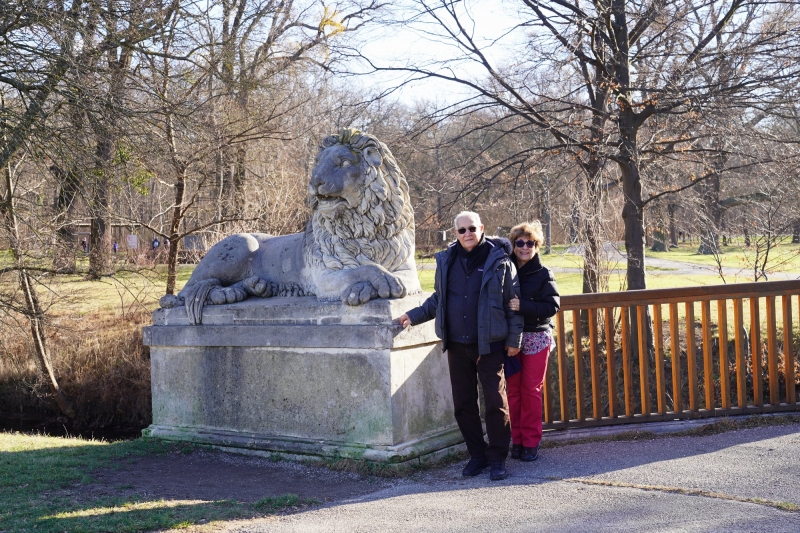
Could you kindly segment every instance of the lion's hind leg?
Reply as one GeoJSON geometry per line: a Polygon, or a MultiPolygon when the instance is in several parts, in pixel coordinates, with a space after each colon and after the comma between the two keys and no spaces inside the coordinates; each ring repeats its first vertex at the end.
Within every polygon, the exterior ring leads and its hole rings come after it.
{"type": "Polygon", "coordinates": [[[245,300],[250,296],[263,297],[271,297],[273,294],[273,285],[268,281],[256,276],[252,276],[227,287],[220,286],[212,288],[208,295],[208,302],[217,305],[236,303],[245,300]]]}
{"type": "Polygon", "coordinates": [[[227,287],[215,287],[209,291],[208,298],[208,302],[215,305],[219,305],[239,302],[245,300],[248,296],[247,292],[238,284],[227,287]]]}
{"type": "Polygon", "coordinates": [[[274,284],[257,276],[251,276],[241,282],[242,288],[249,294],[253,296],[268,298],[273,296],[276,293],[274,284]]]}
{"type": "Polygon", "coordinates": [[[235,303],[245,300],[250,296],[263,297],[271,297],[274,292],[274,288],[273,284],[263,279],[256,276],[252,276],[227,287],[219,286],[213,287],[209,292],[207,297],[208,303],[216,305],[235,303]]]}

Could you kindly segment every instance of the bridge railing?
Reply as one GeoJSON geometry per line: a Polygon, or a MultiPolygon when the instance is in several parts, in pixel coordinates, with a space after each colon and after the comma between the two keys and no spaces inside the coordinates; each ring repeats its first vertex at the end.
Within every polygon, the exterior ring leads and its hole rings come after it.
{"type": "Polygon", "coordinates": [[[551,354],[544,389],[544,429],[581,427],[770,412],[800,410],[796,395],[796,371],[800,301],[800,280],[681,288],[631,291],[563,296],[561,309],[555,318],[557,347],[551,354]]]}

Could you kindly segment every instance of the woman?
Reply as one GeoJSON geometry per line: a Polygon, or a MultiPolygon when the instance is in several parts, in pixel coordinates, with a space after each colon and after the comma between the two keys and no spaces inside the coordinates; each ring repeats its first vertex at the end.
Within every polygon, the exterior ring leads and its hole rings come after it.
{"type": "Polygon", "coordinates": [[[524,317],[524,330],[521,350],[519,355],[522,365],[521,371],[507,378],[507,392],[512,432],[512,443],[511,458],[526,461],[536,461],[542,434],[542,389],[549,355],[553,341],[550,318],[556,314],[560,306],[560,300],[555,280],[551,271],[542,265],[538,254],[543,238],[542,225],[537,221],[520,224],[512,228],[509,236],[513,247],[513,260],[517,268],[521,297],[510,300],[510,308],[524,317]]]}

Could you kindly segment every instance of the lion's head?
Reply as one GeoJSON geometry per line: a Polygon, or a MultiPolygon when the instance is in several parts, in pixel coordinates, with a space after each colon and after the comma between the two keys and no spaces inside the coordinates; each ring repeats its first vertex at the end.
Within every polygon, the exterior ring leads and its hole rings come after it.
{"type": "Polygon", "coordinates": [[[404,264],[414,249],[414,220],[406,181],[389,149],[375,137],[346,128],[340,134],[326,137],[317,156],[309,185],[310,200],[313,213],[309,228],[313,235],[312,257],[330,269],[352,268],[371,263],[377,263],[392,271],[404,264]]]}

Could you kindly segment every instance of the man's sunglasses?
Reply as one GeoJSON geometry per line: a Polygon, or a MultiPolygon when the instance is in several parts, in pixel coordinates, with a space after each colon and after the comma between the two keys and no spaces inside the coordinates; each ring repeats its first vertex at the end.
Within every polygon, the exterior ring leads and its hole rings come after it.
{"type": "Polygon", "coordinates": [[[515,246],[518,248],[523,248],[525,247],[533,249],[537,244],[535,241],[530,240],[526,241],[521,239],[515,241],[515,246]]]}
{"type": "Polygon", "coordinates": [[[477,230],[478,229],[474,226],[470,226],[467,228],[458,228],[457,232],[462,235],[466,233],[468,231],[471,233],[475,234],[477,230]]]}

